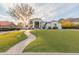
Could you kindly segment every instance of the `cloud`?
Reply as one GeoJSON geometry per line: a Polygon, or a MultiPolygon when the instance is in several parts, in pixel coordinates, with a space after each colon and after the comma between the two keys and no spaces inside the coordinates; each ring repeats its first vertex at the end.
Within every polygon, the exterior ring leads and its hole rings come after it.
{"type": "MultiPolygon", "coordinates": [[[[35,12],[33,16],[31,17],[36,17],[44,19],[51,20],[56,19],[57,20],[61,18],[75,17],[78,17],[79,13],[79,4],[75,3],[30,3],[30,4],[35,10],[35,12]]],[[[12,6],[12,4],[10,3],[6,3],[8,4],[0,4],[0,18],[11,21],[12,20],[14,19],[6,12],[8,11],[8,7],[12,6]]]]}
{"type": "Polygon", "coordinates": [[[15,21],[12,17],[8,16],[5,16],[0,14],[0,20],[2,21],[6,21],[4,20],[9,21],[15,21]]]}
{"type": "MultiPolygon", "coordinates": [[[[73,17],[72,13],[69,11],[72,11],[72,8],[73,9],[75,8],[74,7],[78,6],[78,7],[77,8],[79,8],[79,7],[78,5],[79,5],[79,4],[75,3],[77,4],[73,3],[62,3],[64,4],[60,3],[52,3],[54,4],[50,3],[42,3],[38,4],[32,4],[35,8],[36,13],[35,14],[35,18],[36,16],[48,19],[53,19],[57,18],[57,19],[65,17],[69,17],[66,15],[71,14],[72,18],[73,17]]],[[[77,10],[76,12],[78,12],[79,9],[78,9],[77,10]]],[[[76,10],[73,10],[74,13],[75,11],[76,10]]],[[[76,14],[76,13],[75,13],[75,14],[76,14]]]]}

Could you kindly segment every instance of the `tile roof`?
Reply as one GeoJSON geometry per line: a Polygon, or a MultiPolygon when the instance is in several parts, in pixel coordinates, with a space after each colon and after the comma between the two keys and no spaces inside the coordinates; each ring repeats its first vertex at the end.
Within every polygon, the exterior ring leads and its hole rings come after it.
{"type": "Polygon", "coordinates": [[[6,21],[0,21],[0,26],[14,26],[16,25],[12,22],[6,21]]]}

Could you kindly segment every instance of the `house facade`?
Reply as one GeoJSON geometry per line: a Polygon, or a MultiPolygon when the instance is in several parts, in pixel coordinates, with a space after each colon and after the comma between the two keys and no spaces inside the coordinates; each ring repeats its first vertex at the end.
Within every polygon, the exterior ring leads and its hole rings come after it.
{"type": "Polygon", "coordinates": [[[57,21],[54,20],[50,21],[45,21],[39,18],[33,18],[35,19],[31,19],[30,22],[30,27],[34,29],[62,29],[61,24],[57,21]]]}

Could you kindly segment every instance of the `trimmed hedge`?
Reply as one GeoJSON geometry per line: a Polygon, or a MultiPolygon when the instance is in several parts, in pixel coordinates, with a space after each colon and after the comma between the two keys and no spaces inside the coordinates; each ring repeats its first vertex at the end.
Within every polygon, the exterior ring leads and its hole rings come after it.
{"type": "Polygon", "coordinates": [[[20,28],[0,28],[0,31],[9,31],[16,30],[20,30],[20,28]]]}
{"type": "Polygon", "coordinates": [[[79,27],[75,26],[76,27],[62,27],[62,29],[79,29],[79,27]]]}

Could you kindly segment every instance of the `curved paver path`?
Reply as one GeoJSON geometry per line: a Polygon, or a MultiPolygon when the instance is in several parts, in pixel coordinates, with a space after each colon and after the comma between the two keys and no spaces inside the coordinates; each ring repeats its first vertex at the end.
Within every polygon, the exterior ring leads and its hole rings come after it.
{"type": "Polygon", "coordinates": [[[22,41],[14,46],[8,50],[5,54],[22,54],[23,51],[26,46],[30,43],[36,39],[36,37],[29,32],[31,30],[27,30],[26,32],[25,30],[25,34],[29,37],[28,38],[22,41]]]}

